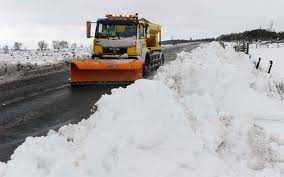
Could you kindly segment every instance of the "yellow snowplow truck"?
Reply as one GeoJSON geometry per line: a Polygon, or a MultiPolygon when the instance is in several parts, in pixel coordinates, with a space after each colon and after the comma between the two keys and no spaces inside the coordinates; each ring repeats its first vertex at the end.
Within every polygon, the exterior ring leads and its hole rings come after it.
{"type": "Polygon", "coordinates": [[[125,83],[130,83],[145,76],[152,71],[155,70],[164,63],[164,56],[161,50],[161,26],[153,23],[143,18],[139,19],[138,14],[122,16],[124,15],[115,16],[111,14],[107,14],[105,18],[98,19],[96,22],[87,21],[87,38],[93,38],[92,51],[92,58],[81,59],[72,61],[71,63],[70,76],[70,82],[72,86],[88,84],[103,84],[112,83],[116,84],[125,83]],[[94,33],[91,32],[94,23],[96,27],[94,33]]]}

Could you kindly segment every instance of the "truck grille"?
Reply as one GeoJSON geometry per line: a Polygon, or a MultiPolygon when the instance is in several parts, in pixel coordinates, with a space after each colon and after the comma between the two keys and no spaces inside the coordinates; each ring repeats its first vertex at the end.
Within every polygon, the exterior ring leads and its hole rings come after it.
{"type": "Polygon", "coordinates": [[[103,48],[103,53],[109,55],[122,55],[127,53],[127,48],[120,48],[110,47],[106,47],[108,48],[103,48]]]}

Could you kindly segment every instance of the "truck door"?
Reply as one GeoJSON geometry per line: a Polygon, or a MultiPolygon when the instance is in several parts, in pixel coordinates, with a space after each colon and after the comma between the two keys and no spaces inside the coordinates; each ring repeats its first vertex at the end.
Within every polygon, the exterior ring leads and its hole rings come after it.
{"type": "Polygon", "coordinates": [[[144,60],[146,56],[146,54],[148,51],[146,47],[146,27],[144,25],[140,24],[138,26],[138,34],[137,45],[137,49],[140,57],[141,56],[144,60]]]}

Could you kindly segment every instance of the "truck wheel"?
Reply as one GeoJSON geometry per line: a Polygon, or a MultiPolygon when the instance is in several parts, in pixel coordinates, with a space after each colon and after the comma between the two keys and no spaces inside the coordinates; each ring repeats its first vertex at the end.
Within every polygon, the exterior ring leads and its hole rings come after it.
{"type": "Polygon", "coordinates": [[[161,66],[165,64],[165,57],[163,53],[161,56],[161,66]]]}
{"type": "Polygon", "coordinates": [[[145,60],[145,62],[143,66],[143,76],[144,78],[148,77],[151,71],[151,64],[149,63],[151,63],[150,59],[150,55],[148,54],[147,53],[145,60]]]}
{"type": "Polygon", "coordinates": [[[147,66],[146,62],[143,66],[143,78],[147,78],[149,76],[150,72],[150,69],[148,64],[147,66]]]}
{"type": "Polygon", "coordinates": [[[71,83],[70,84],[70,88],[72,89],[76,89],[80,87],[80,85],[79,84],[71,83]]]}

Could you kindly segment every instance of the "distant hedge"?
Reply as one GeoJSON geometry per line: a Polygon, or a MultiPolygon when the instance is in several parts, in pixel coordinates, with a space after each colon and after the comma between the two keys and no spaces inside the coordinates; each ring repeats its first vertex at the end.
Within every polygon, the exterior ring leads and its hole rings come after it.
{"type": "Polygon", "coordinates": [[[179,44],[193,42],[210,42],[215,41],[215,38],[205,38],[203,39],[186,40],[182,39],[166,40],[161,42],[163,44],[161,45],[175,44],[179,44]]]}
{"type": "Polygon", "coordinates": [[[217,38],[217,40],[226,41],[244,40],[249,41],[267,40],[284,40],[284,32],[278,32],[270,31],[263,29],[254,29],[256,30],[247,31],[240,33],[234,33],[222,35],[217,38]]]}

